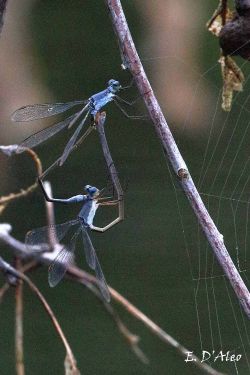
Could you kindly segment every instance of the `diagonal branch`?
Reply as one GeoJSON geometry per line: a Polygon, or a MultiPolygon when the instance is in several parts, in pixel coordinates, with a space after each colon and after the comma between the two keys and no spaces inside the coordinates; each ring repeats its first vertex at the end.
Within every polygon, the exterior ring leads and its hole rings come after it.
{"type": "Polygon", "coordinates": [[[105,0],[110,13],[113,26],[119,42],[119,45],[122,50],[122,62],[126,61],[126,66],[130,71],[133,76],[139,91],[143,97],[144,101],[149,113],[157,134],[160,140],[168,159],[172,166],[185,194],[188,199],[193,210],[196,215],[206,237],[210,244],[219,263],[223,269],[235,292],[238,299],[248,318],[250,318],[250,294],[245,284],[235,266],[225,246],[223,236],[218,230],[208,212],[198,192],[185,163],[176,144],[172,134],[149,82],[135,47],[122,7],[120,0],[105,0]]]}
{"type": "MultiPolygon", "coordinates": [[[[113,300],[120,304],[130,314],[138,320],[142,322],[151,332],[159,338],[166,344],[174,348],[183,358],[187,359],[187,353],[190,351],[182,345],[170,335],[166,332],[152,320],[141,311],[118,292],[110,286],[109,287],[110,294],[113,300]]],[[[96,283],[95,277],[76,267],[70,267],[68,270],[69,275],[76,279],[80,283],[89,279],[89,282],[96,283]]],[[[206,374],[213,375],[224,375],[200,360],[198,357],[192,354],[194,360],[192,363],[199,368],[206,374]]]]}
{"type": "Polygon", "coordinates": [[[138,344],[140,340],[140,337],[132,333],[127,327],[111,304],[104,301],[101,294],[99,290],[93,283],[87,282],[86,283],[86,278],[82,278],[84,279],[78,279],[77,281],[81,283],[86,287],[95,295],[105,308],[113,320],[117,327],[119,331],[134,353],[142,363],[147,364],[149,363],[149,360],[140,348],[138,344]]]}

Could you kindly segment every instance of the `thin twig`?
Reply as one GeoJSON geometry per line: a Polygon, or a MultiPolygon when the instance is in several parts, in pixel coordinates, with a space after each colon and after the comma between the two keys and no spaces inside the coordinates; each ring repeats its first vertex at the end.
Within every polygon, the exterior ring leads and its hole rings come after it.
{"type": "Polygon", "coordinates": [[[9,289],[10,288],[10,284],[6,282],[0,289],[0,304],[2,301],[4,296],[9,289]]]}
{"type": "MultiPolygon", "coordinates": [[[[116,290],[109,286],[109,289],[112,299],[124,307],[126,311],[138,320],[142,322],[149,330],[163,341],[163,342],[172,347],[184,358],[187,359],[187,353],[190,351],[182,345],[159,326],[136,307],[118,292],[116,290]]],[[[83,271],[76,267],[69,267],[68,272],[71,276],[75,277],[78,282],[82,282],[81,280],[89,279],[90,282],[96,282],[95,277],[83,271]]],[[[193,354],[192,355],[193,360],[192,363],[193,364],[202,370],[207,374],[214,375],[222,375],[224,374],[214,369],[205,363],[202,363],[200,359],[193,354]]]]}
{"type": "MultiPolygon", "coordinates": [[[[37,181],[34,182],[34,183],[25,189],[20,189],[20,191],[16,193],[12,193],[6,196],[0,197],[0,215],[9,203],[15,200],[26,197],[30,194],[34,192],[38,185],[37,181]]],[[[23,150],[30,156],[33,161],[35,165],[36,171],[38,176],[41,175],[42,171],[42,165],[41,161],[38,156],[32,149],[26,148],[23,150]]],[[[17,149],[18,145],[11,145],[9,146],[0,146],[0,150],[9,156],[15,153],[17,149]]]]}
{"type": "MultiPolygon", "coordinates": [[[[15,239],[14,237],[9,235],[9,234],[12,229],[11,225],[7,223],[4,223],[0,224],[0,241],[1,241],[6,244],[14,250],[16,255],[20,257],[21,258],[40,259],[41,253],[46,252],[50,250],[49,246],[45,244],[41,245],[28,246],[24,243],[20,241],[15,239]]],[[[54,256],[49,254],[51,253],[45,253],[44,255],[48,260],[47,259],[48,262],[52,260],[54,256]]]]}
{"type": "Polygon", "coordinates": [[[71,374],[73,375],[81,374],[77,368],[76,361],[70,346],[66,338],[58,321],[48,303],[43,295],[32,281],[24,274],[11,266],[0,257],[0,267],[5,273],[13,275],[15,277],[24,281],[28,284],[30,288],[36,295],[42,304],[47,313],[51,320],[65,348],[66,352],[66,358],[70,361],[71,367],[71,374]]]}
{"type": "Polygon", "coordinates": [[[127,327],[120,317],[111,304],[104,301],[102,296],[99,290],[93,283],[88,282],[87,283],[85,278],[83,279],[79,279],[79,282],[83,284],[86,287],[95,295],[105,308],[106,310],[112,318],[122,336],[131,349],[132,351],[142,363],[147,364],[149,363],[149,360],[140,348],[138,344],[140,340],[140,337],[132,333],[127,327]]]}
{"type": "MultiPolygon", "coordinates": [[[[189,351],[169,335],[160,327],[149,318],[114,289],[112,287],[108,287],[113,300],[117,301],[120,304],[133,316],[137,319],[141,321],[148,329],[161,339],[162,341],[171,346],[174,347],[181,356],[186,358],[189,351]]],[[[91,283],[98,286],[98,282],[94,276],[82,270],[75,266],[70,266],[67,270],[67,274],[72,277],[78,282],[91,283]]],[[[14,253],[20,255],[20,244],[17,250],[13,245],[15,241],[19,243],[19,241],[15,240],[9,233],[9,231],[6,235],[3,223],[0,227],[0,239],[6,244],[10,246],[14,253]]],[[[206,374],[215,375],[223,375],[219,372],[218,372],[206,364],[202,363],[197,357],[197,360],[191,361],[194,365],[202,369],[206,374]]],[[[54,258],[53,254],[52,252],[44,253],[39,254],[39,259],[34,251],[31,256],[42,263],[47,264],[51,262],[54,258]]],[[[22,253],[24,258],[28,256],[27,252],[22,253]]]]}
{"type": "Polygon", "coordinates": [[[39,290],[27,276],[23,274],[21,274],[22,279],[27,283],[32,290],[37,296],[41,302],[49,316],[56,330],[62,341],[66,351],[67,356],[69,359],[71,364],[72,370],[76,372],[74,373],[79,373],[79,371],[77,368],[76,361],[70,346],[63,332],[61,327],[52,310],[46,300],[42,294],[39,290]]]}
{"type": "MultiPolygon", "coordinates": [[[[23,375],[25,374],[24,363],[23,340],[23,284],[22,280],[19,279],[17,285],[16,284],[15,297],[16,306],[15,313],[15,343],[16,365],[16,371],[17,375],[23,375]]],[[[17,257],[15,261],[15,266],[17,270],[21,269],[21,260],[17,257]]]]}
{"type": "Polygon", "coordinates": [[[223,269],[235,292],[237,297],[245,312],[248,318],[250,318],[250,294],[245,284],[233,262],[225,246],[223,236],[218,230],[208,212],[199,194],[178,148],[150,84],[147,77],[137,52],[124,14],[120,0],[105,0],[110,13],[113,26],[122,49],[122,58],[124,62],[124,55],[126,63],[143,98],[158,136],[169,160],[188,200],[201,226],[206,237],[210,244],[219,263],[223,269]]]}
{"type": "MultiPolygon", "coordinates": [[[[51,229],[55,222],[54,204],[53,203],[46,200],[45,201],[46,214],[47,218],[48,234],[49,246],[50,244],[52,250],[57,243],[58,243],[58,239],[56,238],[56,234],[51,229]]],[[[44,183],[44,187],[48,196],[52,197],[52,189],[51,185],[49,181],[45,181],[44,183]]]]}
{"type": "MultiPolygon", "coordinates": [[[[34,269],[38,267],[39,263],[37,261],[33,260],[31,261],[22,267],[20,268],[21,272],[26,273],[24,272],[29,272],[34,269]]],[[[6,293],[10,288],[10,283],[6,282],[0,289],[0,305],[2,302],[3,298],[6,293]]]]}

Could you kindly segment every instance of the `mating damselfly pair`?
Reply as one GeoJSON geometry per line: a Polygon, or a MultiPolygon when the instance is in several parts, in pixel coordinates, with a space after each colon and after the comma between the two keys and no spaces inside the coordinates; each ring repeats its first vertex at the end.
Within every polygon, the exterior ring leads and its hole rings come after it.
{"type": "MultiPolygon", "coordinates": [[[[29,105],[21,108],[14,112],[12,119],[16,121],[30,121],[56,115],[64,112],[78,105],[85,105],[82,109],[64,120],[53,125],[31,136],[22,142],[19,146],[19,152],[26,148],[31,148],[45,141],[66,127],[71,128],[79,119],[80,123],[67,144],[61,157],[50,167],[43,173],[42,177],[56,164],[62,165],[75,146],[85,138],[89,131],[86,131],[78,141],[77,138],[87,120],[88,116],[92,116],[92,121],[98,128],[100,135],[100,140],[107,165],[119,199],[111,201],[110,197],[102,198],[99,191],[96,187],[88,185],[85,187],[86,195],[81,194],[67,199],[62,199],[50,198],[47,194],[43,186],[42,180],[38,178],[42,190],[47,201],[66,204],[83,202],[83,206],[76,220],[71,220],[62,224],[53,225],[32,230],[27,234],[26,239],[27,244],[49,243],[48,236],[52,234],[60,242],[72,229],[74,232],[68,244],[61,249],[49,268],[49,284],[54,287],[63,277],[67,269],[73,262],[77,238],[81,233],[87,263],[91,269],[95,271],[102,296],[107,301],[111,300],[103,273],[89,234],[91,230],[103,232],[124,219],[123,204],[123,195],[116,170],[110,154],[104,131],[105,113],[99,111],[108,103],[113,101],[117,104],[124,114],[135,119],[141,118],[141,116],[129,116],[120,106],[117,101],[118,99],[128,104],[132,104],[117,96],[117,92],[122,89],[120,82],[113,80],[109,80],[107,89],[93,95],[86,101],[77,101],[65,103],[45,104],[41,104],[29,105]],[[102,228],[96,227],[92,224],[97,209],[100,205],[105,206],[118,205],[119,211],[119,217],[102,228]]],[[[91,123],[90,130],[94,129],[91,123]]]]}

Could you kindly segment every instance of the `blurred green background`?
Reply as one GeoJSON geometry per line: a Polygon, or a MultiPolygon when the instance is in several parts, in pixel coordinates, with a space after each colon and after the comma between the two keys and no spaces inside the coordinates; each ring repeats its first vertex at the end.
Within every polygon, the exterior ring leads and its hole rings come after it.
{"type": "MultiPolygon", "coordinates": [[[[126,190],[125,201],[125,221],[102,235],[93,234],[92,238],[108,282],[183,345],[201,357],[201,350],[240,353],[244,357],[237,364],[219,361],[211,365],[229,374],[249,374],[249,325],[231,289],[198,228],[197,221],[171,173],[152,125],[149,121],[131,121],[125,118],[113,104],[107,108],[106,133],[114,161],[126,190]]],[[[232,111],[228,116],[220,110],[221,81],[217,40],[205,30],[205,23],[217,5],[217,0],[199,6],[196,1],[178,2],[180,18],[175,18],[174,1],[126,0],[122,2],[134,40],[160,102],[196,183],[202,171],[205,176],[201,191],[217,197],[203,195],[211,213],[223,234],[231,255],[241,270],[245,283],[249,275],[248,218],[249,133],[248,80],[243,94],[237,96],[232,111]],[[190,46],[184,54],[181,48],[182,44],[190,46]],[[169,86],[174,90],[173,95],[167,91],[169,86]],[[210,142],[206,151],[208,138],[210,142]]],[[[54,101],[60,102],[83,98],[103,89],[110,78],[118,79],[125,86],[131,78],[128,72],[121,71],[119,51],[107,10],[102,0],[50,1],[31,1],[26,16],[29,40],[24,40],[29,49],[29,58],[39,81],[47,89],[54,101]]],[[[59,320],[72,347],[82,374],[166,374],[173,375],[202,373],[154,336],[139,322],[129,315],[119,306],[113,303],[131,331],[141,337],[140,346],[150,361],[149,365],[141,364],[131,351],[102,306],[89,291],[66,280],[53,290],[48,287],[46,269],[42,267],[30,275],[46,297],[59,320]]],[[[64,350],[46,314],[34,295],[25,286],[24,311],[24,333],[25,365],[27,374],[63,374],[64,350]]],[[[92,184],[101,188],[107,184],[108,177],[100,147],[97,133],[93,133],[77,152],[72,154],[63,167],[56,170],[49,176],[55,197],[66,197],[81,193],[85,184],[92,184]]],[[[20,200],[5,210],[2,221],[13,224],[13,235],[22,240],[29,229],[45,225],[46,219],[42,194],[38,191],[27,199],[20,200]]],[[[14,349],[14,289],[5,296],[0,308],[0,374],[15,374],[14,349]]],[[[35,173],[32,163],[23,155],[8,160],[1,155],[4,180],[1,181],[2,195],[32,183],[35,173]]],[[[36,148],[46,168],[62,151],[68,135],[64,133],[36,148]]],[[[7,140],[5,131],[0,132],[1,143],[18,143],[31,133],[29,124],[13,124],[6,116],[4,123],[13,131],[7,140]]],[[[57,223],[76,217],[80,206],[55,207],[57,223]]],[[[109,221],[115,213],[99,209],[96,219],[97,226],[109,221]]],[[[77,249],[77,264],[87,269],[83,256],[82,246],[79,242],[77,249]]],[[[133,114],[146,114],[143,104],[139,102],[129,111],[133,114]]],[[[121,93],[128,101],[138,95],[136,88],[121,93]]],[[[7,259],[11,259],[9,248],[1,247],[1,252],[7,259]]],[[[22,91],[18,93],[19,105],[32,104],[22,101],[22,91]]],[[[4,43],[8,29],[6,25],[0,40],[4,43]]],[[[248,77],[249,67],[244,63],[244,74],[248,77]]],[[[11,16],[10,7],[7,11],[6,24],[11,16]]],[[[40,121],[39,127],[53,122],[40,121]]],[[[22,23],[17,14],[15,21],[22,23]]]]}

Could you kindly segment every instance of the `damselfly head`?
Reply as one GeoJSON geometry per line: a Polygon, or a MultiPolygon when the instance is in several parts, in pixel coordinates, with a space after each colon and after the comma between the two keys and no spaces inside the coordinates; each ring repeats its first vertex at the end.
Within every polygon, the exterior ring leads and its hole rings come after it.
{"type": "Polygon", "coordinates": [[[99,196],[100,192],[98,188],[95,187],[90,185],[86,185],[85,187],[85,191],[92,197],[96,197],[99,196]]]}
{"type": "Polygon", "coordinates": [[[115,79],[110,79],[108,82],[108,86],[111,92],[114,93],[118,92],[122,87],[119,81],[113,80],[115,79]]]}

